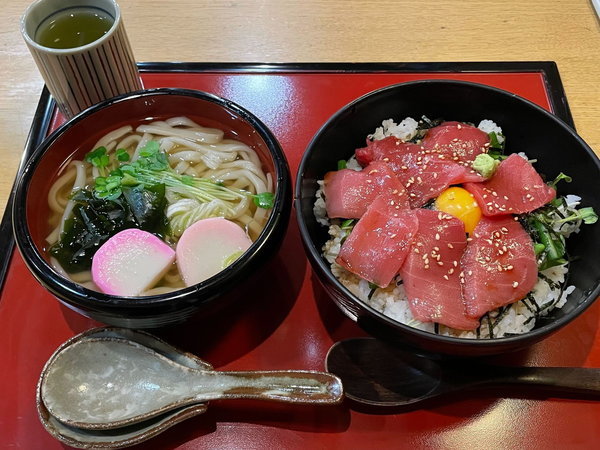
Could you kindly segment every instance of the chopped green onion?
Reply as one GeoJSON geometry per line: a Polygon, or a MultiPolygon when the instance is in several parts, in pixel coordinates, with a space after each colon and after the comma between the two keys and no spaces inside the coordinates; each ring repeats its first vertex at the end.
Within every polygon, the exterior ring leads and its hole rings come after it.
{"type": "Polygon", "coordinates": [[[504,150],[505,146],[505,139],[503,135],[495,132],[489,132],[488,135],[490,139],[490,148],[504,150]]]}
{"type": "Polygon", "coordinates": [[[346,169],[347,165],[347,162],[344,160],[340,160],[337,162],[337,166],[338,170],[346,169]]]}
{"type": "Polygon", "coordinates": [[[253,195],[254,204],[259,207],[265,209],[269,209],[273,208],[274,202],[274,194],[270,192],[265,192],[253,195]]]}
{"type": "Polygon", "coordinates": [[[340,227],[343,230],[345,230],[353,228],[354,224],[354,219],[348,219],[344,221],[343,221],[340,227]]]}

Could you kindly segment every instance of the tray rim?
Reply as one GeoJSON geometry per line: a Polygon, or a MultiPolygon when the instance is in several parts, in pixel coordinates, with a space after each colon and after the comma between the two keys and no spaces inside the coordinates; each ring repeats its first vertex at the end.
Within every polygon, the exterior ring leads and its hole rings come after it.
{"type": "MultiPolygon", "coordinates": [[[[553,114],[575,129],[573,120],[556,61],[467,61],[463,62],[303,62],[281,63],[239,62],[137,62],[140,73],[202,73],[211,72],[248,74],[289,73],[407,73],[541,73],[553,114]]],[[[53,118],[56,104],[45,85],[42,90],[23,152],[0,225],[0,262],[0,300],[15,245],[12,224],[12,206],[16,184],[22,172],[25,163],[33,151],[46,137],[53,118]]]]}

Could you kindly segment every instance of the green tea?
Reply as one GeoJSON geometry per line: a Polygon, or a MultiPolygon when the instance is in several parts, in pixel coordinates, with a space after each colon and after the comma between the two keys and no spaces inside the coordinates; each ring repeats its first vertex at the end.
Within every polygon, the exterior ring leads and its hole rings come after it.
{"type": "Polygon", "coordinates": [[[60,49],[74,48],[86,45],[95,41],[107,33],[114,23],[114,18],[103,10],[97,8],[81,7],[60,10],[46,19],[39,26],[35,34],[35,41],[39,44],[46,47],[60,49]]]}

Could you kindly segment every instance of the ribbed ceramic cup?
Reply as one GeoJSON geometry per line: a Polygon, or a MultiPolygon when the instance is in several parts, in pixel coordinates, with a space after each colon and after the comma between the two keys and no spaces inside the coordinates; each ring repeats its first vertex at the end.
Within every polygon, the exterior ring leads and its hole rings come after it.
{"type": "Polygon", "coordinates": [[[70,118],[90,106],[114,96],[142,89],[142,84],[121,17],[120,8],[114,0],[36,0],[25,12],[21,21],[21,32],[53,98],[55,99],[60,110],[66,117],[70,118]],[[91,8],[108,15],[114,19],[114,23],[106,33],[95,41],[83,46],[65,49],[50,48],[36,43],[36,35],[41,24],[55,14],[72,8],[91,8]]]}

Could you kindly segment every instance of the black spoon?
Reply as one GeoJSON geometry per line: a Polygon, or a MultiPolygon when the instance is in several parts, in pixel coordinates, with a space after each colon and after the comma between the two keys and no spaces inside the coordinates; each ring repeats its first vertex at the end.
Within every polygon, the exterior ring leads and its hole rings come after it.
{"type": "Polygon", "coordinates": [[[494,387],[528,386],[534,388],[540,388],[554,396],[575,396],[592,399],[600,399],[600,369],[568,367],[507,367],[487,365],[475,360],[435,360],[390,346],[373,338],[354,338],[335,343],[330,349],[326,357],[325,369],[342,379],[346,397],[357,402],[368,405],[399,407],[409,405],[442,395],[460,391],[494,387]]]}

